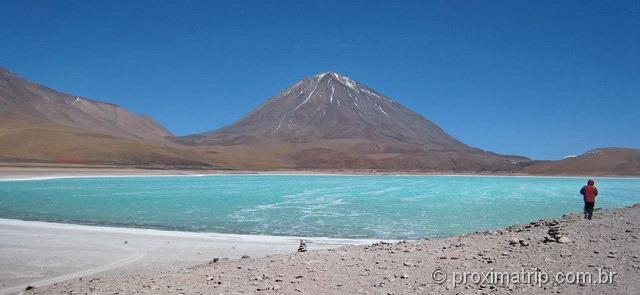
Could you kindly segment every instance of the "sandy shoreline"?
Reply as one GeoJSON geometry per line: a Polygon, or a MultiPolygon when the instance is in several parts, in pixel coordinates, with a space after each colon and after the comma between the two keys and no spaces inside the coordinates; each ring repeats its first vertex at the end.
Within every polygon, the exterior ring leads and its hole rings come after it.
{"type": "MultiPolygon", "coordinates": [[[[294,237],[203,233],[130,228],[91,226],[6,219],[0,219],[0,294],[13,293],[22,290],[28,285],[38,287],[114,269],[120,272],[135,271],[140,269],[162,271],[208,262],[215,257],[222,258],[237,259],[244,255],[255,257],[295,251],[298,247],[300,238],[294,237]]],[[[371,244],[373,240],[340,239],[307,237],[303,239],[313,241],[309,245],[309,249],[325,249],[350,244],[371,244]]]]}
{"type": "Polygon", "coordinates": [[[571,214],[559,219],[533,222],[508,228],[443,239],[393,243],[375,243],[371,240],[350,240],[311,238],[310,252],[295,253],[299,239],[288,237],[226,235],[123,228],[113,228],[0,219],[0,266],[2,293],[15,293],[30,285],[37,287],[27,292],[35,294],[127,294],[135,293],[164,294],[258,293],[263,294],[440,294],[470,293],[505,294],[632,294],[640,288],[640,248],[638,244],[640,229],[640,204],[630,207],[611,210],[597,210],[595,219],[590,222],[583,220],[579,214],[571,214]],[[547,282],[543,284],[502,284],[466,282],[454,285],[455,272],[543,272],[550,275],[568,272],[588,272],[596,276],[601,272],[616,272],[615,279],[608,283],[588,284],[547,282]],[[435,283],[431,273],[440,268],[449,275],[443,284],[435,283]],[[569,240],[562,244],[549,238],[551,227],[569,240]],[[209,263],[214,257],[229,257],[233,260],[209,263]],[[237,259],[242,255],[250,255],[248,259],[237,259]]]}
{"type": "MultiPolygon", "coordinates": [[[[190,261],[180,264],[170,264],[163,267],[123,268],[93,274],[29,290],[34,294],[127,294],[136,293],[159,294],[236,294],[241,293],[264,294],[510,294],[634,294],[640,287],[640,249],[638,242],[640,231],[640,204],[630,207],[612,210],[597,210],[595,219],[590,222],[583,220],[579,214],[572,214],[560,219],[533,222],[500,230],[477,233],[444,239],[394,243],[378,243],[296,253],[288,246],[279,254],[256,258],[239,259],[214,263],[190,261]],[[482,275],[493,272],[528,273],[546,273],[551,279],[543,283],[515,283],[475,282],[469,277],[467,282],[454,284],[461,272],[476,272],[482,275]],[[594,280],[590,283],[572,283],[556,281],[557,276],[578,272],[589,273],[594,280]],[[442,284],[435,282],[432,276],[437,269],[448,275],[442,284]],[[610,274],[614,278],[596,282],[599,272],[610,274]],[[551,230],[566,238],[558,242],[549,234],[551,230]]],[[[121,238],[113,241],[121,243],[121,238]]]]}

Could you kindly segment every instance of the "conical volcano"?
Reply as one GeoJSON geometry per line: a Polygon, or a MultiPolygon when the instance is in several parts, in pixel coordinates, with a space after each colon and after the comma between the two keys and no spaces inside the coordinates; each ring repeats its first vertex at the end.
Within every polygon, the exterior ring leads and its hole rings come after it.
{"type": "Polygon", "coordinates": [[[183,137],[177,140],[183,144],[198,145],[214,154],[219,154],[219,159],[229,165],[252,167],[256,164],[284,168],[370,169],[388,169],[450,171],[488,171],[515,170],[519,162],[527,158],[498,155],[467,146],[449,135],[432,122],[373,89],[346,76],[333,72],[324,72],[301,80],[271,98],[236,123],[211,132],[183,137]]]}

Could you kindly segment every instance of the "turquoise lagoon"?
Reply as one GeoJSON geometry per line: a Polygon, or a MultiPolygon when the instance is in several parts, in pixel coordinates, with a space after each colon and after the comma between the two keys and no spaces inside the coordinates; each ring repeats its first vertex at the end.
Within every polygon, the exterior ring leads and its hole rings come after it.
{"type": "MultiPolygon", "coordinates": [[[[475,231],[491,229],[582,211],[582,200],[578,191],[587,178],[470,176],[338,176],[316,175],[212,175],[208,176],[108,177],[0,181],[0,218],[83,224],[206,232],[321,237],[396,239],[409,239],[452,236],[475,231]]],[[[605,208],[615,208],[640,203],[640,179],[626,178],[595,178],[600,193],[595,206],[605,208]]]]}

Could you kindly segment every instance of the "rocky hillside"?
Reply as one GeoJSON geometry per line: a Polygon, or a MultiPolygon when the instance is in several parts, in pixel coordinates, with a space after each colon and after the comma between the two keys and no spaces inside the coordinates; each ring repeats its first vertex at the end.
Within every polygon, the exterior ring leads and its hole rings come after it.
{"type": "Polygon", "coordinates": [[[151,118],[134,114],[116,105],[56,91],[47,87],[28,81],[5,69],[0,68],[0,162],[10,162],[14,163],[35,162],[67,164],[104,164],[158,166],[193,166],[208,165],[192,153],[173,145],[171,139],[173,135],[151,118]]]}

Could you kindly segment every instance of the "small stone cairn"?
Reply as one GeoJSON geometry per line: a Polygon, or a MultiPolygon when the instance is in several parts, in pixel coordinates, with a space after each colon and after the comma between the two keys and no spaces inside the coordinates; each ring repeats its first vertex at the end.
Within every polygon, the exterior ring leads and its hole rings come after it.
{"type": "Polygon", "coordinates": [[[297,252],[306,252],[307,250],[307,241],[303,240],[300,240],[300,242],[299,246],[297,250],[297,252]]]}
{"type": "Polygon", "coordinates": [[[558,228],[557,223],[549,227],[548,232],[548,236],[545,236],[545,242],[549,242],[568,243],[572,241],[562,233],[562,231],[559,227],[558,228]]]}

